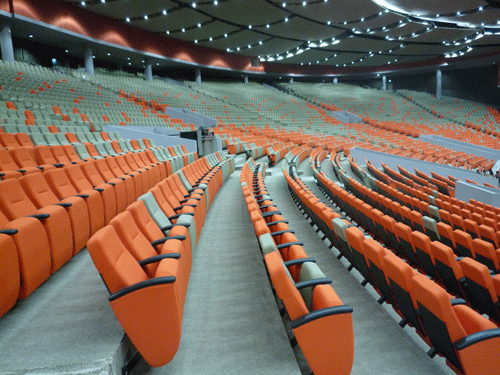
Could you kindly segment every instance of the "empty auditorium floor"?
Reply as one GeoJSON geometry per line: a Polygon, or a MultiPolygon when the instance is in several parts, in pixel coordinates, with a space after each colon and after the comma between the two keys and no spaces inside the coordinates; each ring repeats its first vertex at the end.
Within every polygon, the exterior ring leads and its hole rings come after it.
{"type": "MultiPolygon", "coordinates": [[[[268,281],[258,244],[243,198],[239,181],[240,172],[236,171],[223,185],[208,212],[194,259],[184,312],[182,339],[178,353],[170,363],[161,368],[150,368],[141,360],[132,374],[180,375],[191,374],[302,374],[289,342],[268,281]]],[[[87,251],[83,250],[39,288],[26,300],[21,302],[0,320],[0,374],[121,374],[120,364],[127,346],[122,344],[123,332],[107,301],[108,294],[92,263],[87,251]]],[[[429,359],[425,353],[426,349],[410,328],[401,329],[391,308],[377,303],[373,291],[360,285],[356,271],[348,272],[343,262],[336,259],[335,255],[315,232],[293,203],[279,165],[268,170],[271,174],[266,179],[268,191],[300,241],[304,241],[307,254],[315,259],[325,274],[333,279],[333,287],[344,303],[352,305],[354,309],[355,356],[352,374],[452,374],[441,358],[429,359]]],[[[308,163],[301,164],[302,180],[319,196],[308,163]]],[[[237,156],[238,165],[242,165],[245,157],[237,156]]]]}

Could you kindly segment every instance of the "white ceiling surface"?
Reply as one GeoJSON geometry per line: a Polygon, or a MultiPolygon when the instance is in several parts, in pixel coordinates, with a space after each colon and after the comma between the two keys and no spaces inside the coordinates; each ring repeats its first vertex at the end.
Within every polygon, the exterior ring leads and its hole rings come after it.
{"type": "MultiPolygon", "coordinates": [[[[485,0],[459,0],[447,1],[425,0],[309,0],[305,1],[239,0],[146,0],[91,0],[87,1],[65,0],[80,7],[140,28],[172,37],[233,53],[259,57],[263,61],[288,64],[346,66],[354,67],[381,66],[439,58],[455,52],[471,56],[498,52],[500,56],[500,10],[485,0]],[[304,50],[302,54],[296,54],[299,49],[304,50]],[[332,37],[337,41],[332,46],[332,37]]],[[[447,58],[451,64],[454,58],[447,58]]]]}

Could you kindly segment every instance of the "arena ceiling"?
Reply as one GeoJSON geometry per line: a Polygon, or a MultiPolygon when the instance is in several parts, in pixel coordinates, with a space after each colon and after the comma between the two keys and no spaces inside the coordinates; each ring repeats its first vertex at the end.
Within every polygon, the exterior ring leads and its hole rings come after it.
{"type": "Polygon", "coordinates": [[[417,0],[318,0],[297,1],[245,0],[188,1],[179,0],[63,0],[77,6],[135,27],[195,44],[225,51],[229,53],[257,57],[263,62],[303,65],[323,65],[335,67],[382,67],[397,64],[415,64],[427,60],[444,59],[451,63],[467,57],[495,56],[500,53],[500,2],[496,0],[455,0],[451,1],[417,0]]]}

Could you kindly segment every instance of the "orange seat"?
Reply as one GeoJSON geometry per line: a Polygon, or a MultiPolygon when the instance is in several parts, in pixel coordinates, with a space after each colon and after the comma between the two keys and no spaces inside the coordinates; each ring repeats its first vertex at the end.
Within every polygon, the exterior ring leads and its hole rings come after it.
{"type": "Polygon", "coordinates": [[[36,207],[23,190],[19,180],[15,179],[11,179],[0,182],[0,191],[3,191],[0,195],[0,209],[9,220],[14,220],[28,216],[32,216],[39,219],[43,225],[48,238],[51,257],[51,273],[56,271],[72,257],[73,251],[73,242],[70,219],[66,210],[62,207],[54,205],[46,206],[40,209],[36,207]]]}
{"type": "MultiPolygon", "coordinates": [[[[154,277],[149,277],[138,262],[129,252],[118,236],[113,226],[106,226],[93,236],[88,243],[88,250],[97,269],[111,294],[108,300],[118,320],[134,345],[149,365],[156,367],[164,365],[172,360],[176,353],[180,344],[182,319],[183,312],[180,304],[181,294],[178,278],[178,261],[174,259],[160,259],[154,277]]],[[[151,262],[157,259],[153,258],[151,262]]]]}

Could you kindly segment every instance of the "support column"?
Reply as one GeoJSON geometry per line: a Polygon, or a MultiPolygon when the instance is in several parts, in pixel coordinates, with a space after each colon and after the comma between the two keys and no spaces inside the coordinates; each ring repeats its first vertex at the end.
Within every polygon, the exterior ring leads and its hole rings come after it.
{"type": "Polygon", "coordinates": [[[290,83],[294,83],[293,77],[290,77],[289,83],[292,84],[290,83]]]}
{"type": "Polygon", "coordinates": [[[201,84],[202,83],[201,76],[201,70],[200,68],[196,68],[195,73],[195,81],[197,84],[201,84]]]}
{"type": "Polygon", "coordinates": [[[333,84],[336,85],[338,84],[338,79],[336,76],[333,80],[333,84]]]}
{"type": "Polygon", "coordinates": [[[438,69],[436,73],[436,97],[437,99],[441,99],[442,97],[442,74],[441,70],[438,69]]]}
{"type": "Polygon", "coordinates": [[[244,84],[248,84],[248,75],[245,74],[244,77],[244,84]]]}
{"type": "Polygon", "coordinates": [[[382,90],[386,91],[387,89],[387,79],[386,75],[383,75],[382,78],[382,90]]]}
{"type": "Polygon", "coordinates": [[[85,47],[84,54],[85,70],[87,74],[92,75],[94,74],[94,71],[93,56],[91,47],[87,46],[89,47],[85,47]]]}
{"type": "Polygon", "coordinates": [[[152,64],[150,59],[148,59],[146,60],[145,69],[145,80],[150,82],[151,80],[152,82],[152,64]]]}
{"type": "Polygon", "coordinates": [[[13,62],[15,61],[14,57],[14,53],[12,39],[10,25],[5,25],[1,27],[0,34],[0,45],[2,56],[3,61],[13,62]]]}

